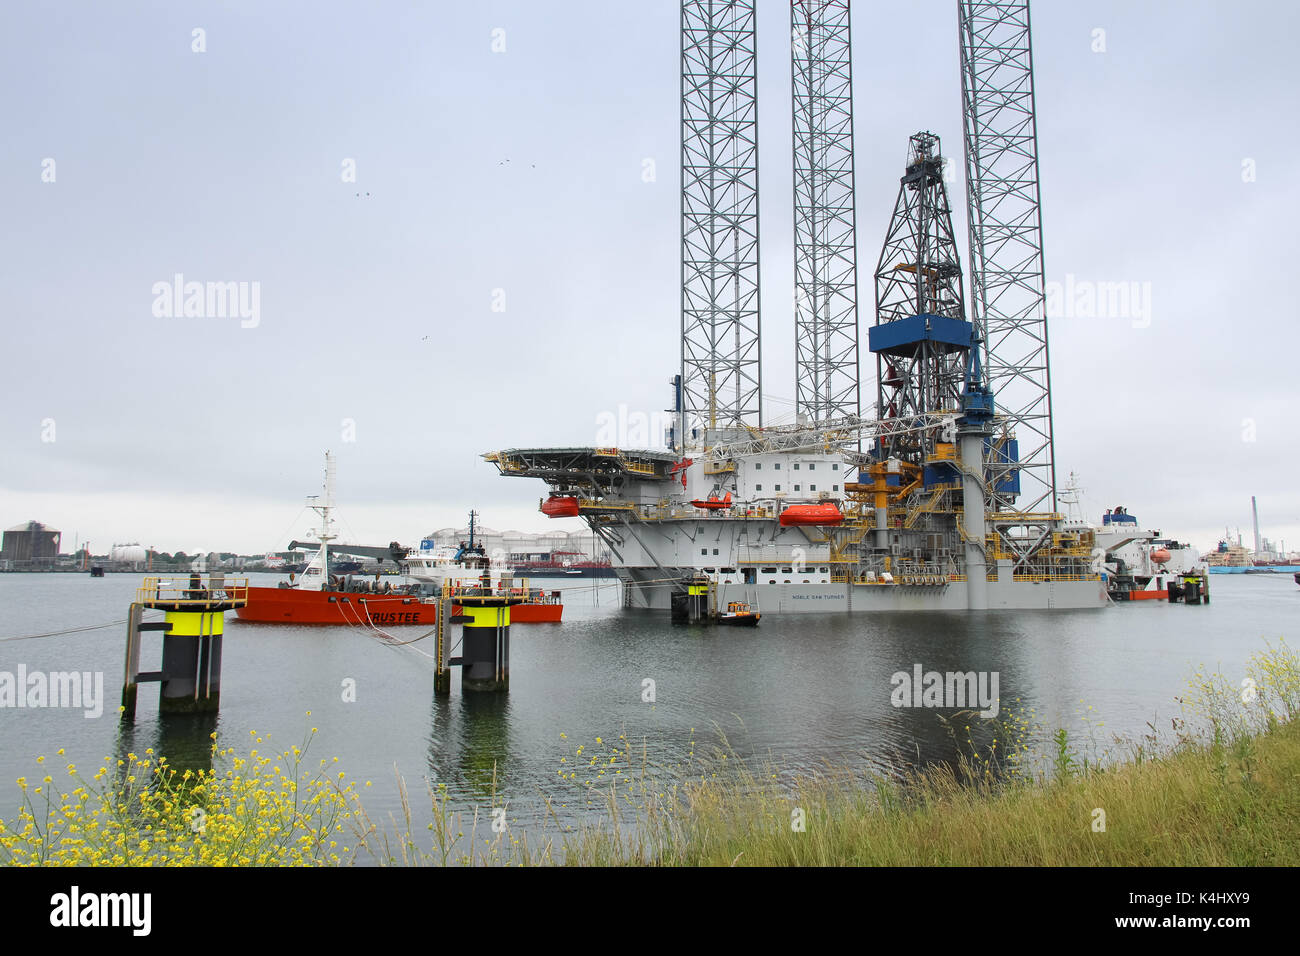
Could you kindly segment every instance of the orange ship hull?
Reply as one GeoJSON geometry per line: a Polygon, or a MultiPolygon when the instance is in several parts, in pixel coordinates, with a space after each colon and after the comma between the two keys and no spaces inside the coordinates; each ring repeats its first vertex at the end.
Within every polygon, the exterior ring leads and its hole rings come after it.
{"type": "MultiPolygon", "coordinates": [[[[290,588],[249,587],[247,604],[235,610],[238,618],[249,622],[334,625],[374,625],[380,627],[415,625],[434,626],[437,621],[437,601],[405,595],[391,595],[328,591],[304,591],[290,588]]],[[[563,605],[557,603],[524,603],[511,607],[511,623],[561,622],[563,605]]],[[[453,614],[462,614],[462,608],[454,605],[453,614]]]]}
{"type": "MultiPolygon", "coordinates": [[[[538,603],[523,603],[510,608],[511,623],[529,623],[560,622],[564,605],[557,603],[550,604],[538,603]]],[[[457,614],[463,613],[459,607],[454,607],[453,611],[457,614]]]]}

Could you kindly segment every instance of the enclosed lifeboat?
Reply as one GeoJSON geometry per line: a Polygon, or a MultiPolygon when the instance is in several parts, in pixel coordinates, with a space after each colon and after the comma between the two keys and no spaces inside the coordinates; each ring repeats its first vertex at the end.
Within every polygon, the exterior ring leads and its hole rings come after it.
{"type": "Polygon", "coordinates": [[[780,525],[784,527],[797,526],[837,525],[843,522],[844,516],[837,506],[831,503],[804,505],[793,505],[784,510],[781,514],[779,520],[780,525]]]}
{"type": "Polygon", "coordinates": [[[552,518],[569,517],[577,517],[579,513],[578,498],[570,496],[553,495],[541,503],[540,512],[552,518]]]}
{"type": "Polygon", "coordinates": [[[732,496],[729,491],[724,498],[719,499],[715,496],[711,496],[706,499],[698,499],[692,500],[691,504],[695,507],[703,509],[714,510],[725,509],[730,507],[732,503],[732,496]]]}

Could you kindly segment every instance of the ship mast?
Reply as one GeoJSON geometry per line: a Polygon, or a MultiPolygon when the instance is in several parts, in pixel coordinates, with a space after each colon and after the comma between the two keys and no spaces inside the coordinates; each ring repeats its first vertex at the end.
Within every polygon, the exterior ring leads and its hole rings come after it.
{"type": "Polygon", "coordinates": [[[338,537],[333,532],[333,520],[331,515],[334,498],[335,462],[331,453],[327,451],[325,457],[326,462],[325,471],[324,494],[307,497],[307,506],[316,512],[320,520],[319,527],[309,532],[320,542],[320,550],[313,564],[319,565],[323,583],[328,579],[328,542],[338,537]]]}

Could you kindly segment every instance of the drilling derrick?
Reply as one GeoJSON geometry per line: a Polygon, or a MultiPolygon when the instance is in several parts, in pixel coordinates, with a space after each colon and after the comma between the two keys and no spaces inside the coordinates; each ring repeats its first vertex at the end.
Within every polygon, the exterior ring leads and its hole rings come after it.
{"type": "MultiPolygon", "coordinates": [[[[925,131],[910,137],[907,164],[876,272],[876,323],[869,333],[870,348],[877,356],[877,414],[880,421],[960,411],[973,328],[965,319],[961,272],[943,170],[939,137],[925,131]]],[[[936,453],[934,434],[925,430],[882,436],[878,444],[878,459],[895,458],[919,466],[936,453]]]]}

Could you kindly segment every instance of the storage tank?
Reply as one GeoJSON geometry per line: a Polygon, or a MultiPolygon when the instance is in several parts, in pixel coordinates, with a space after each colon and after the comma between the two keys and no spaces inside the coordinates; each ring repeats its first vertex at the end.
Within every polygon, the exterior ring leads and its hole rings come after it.
{"type": "Polygon", "coordinates": [[[0,558],[20,563],[33,562],[51,562],[59,555],[61,544],[61,532],[33,520],[4,531],[2,543],[0,543],[0,558]]]}
{"type": "Polygon", "coordinates": [[[111,561],[125,563],[144,563],[147,559],[147,552],[145,548],[138,544],[113,545],[109,556],[111,561]]]}

